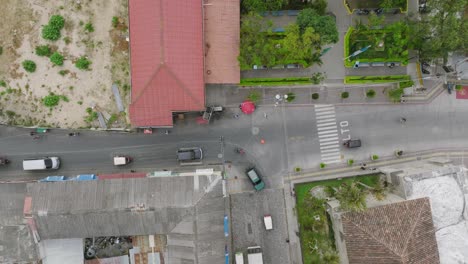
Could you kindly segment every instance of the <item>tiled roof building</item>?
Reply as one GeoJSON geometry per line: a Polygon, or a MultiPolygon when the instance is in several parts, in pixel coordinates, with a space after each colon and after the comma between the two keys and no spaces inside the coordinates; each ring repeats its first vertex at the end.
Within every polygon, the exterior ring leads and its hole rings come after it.
{"type": "Polygon", "coordinates": [[[421,198],[372,208],[368,209],[364,212],[348,212],[341,215],[345,244],[349,263],[364,264],[395,263],[430,264],[440,263],[434,225],[433,223],[430,203],[428,198],[421,198]]]}

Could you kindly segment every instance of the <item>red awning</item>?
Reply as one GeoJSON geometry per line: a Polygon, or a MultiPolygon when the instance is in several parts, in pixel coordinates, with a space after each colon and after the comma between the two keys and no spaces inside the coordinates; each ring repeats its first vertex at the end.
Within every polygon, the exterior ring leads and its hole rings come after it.
{"type": "Polygon", "coordinates": [[[252,101],[246,100],[248,101],[244,101],[240,106],[241,111],[246,114],[252,114],[256,108],[254,103],[252,101]]]}

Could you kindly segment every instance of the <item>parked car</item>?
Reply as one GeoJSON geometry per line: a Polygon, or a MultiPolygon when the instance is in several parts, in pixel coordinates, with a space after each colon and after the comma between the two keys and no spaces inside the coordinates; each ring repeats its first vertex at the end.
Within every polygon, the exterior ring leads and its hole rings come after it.
{"type": "Polygon", "coordinates": [[[347,141],[346,140],[343,145],[349,148],[354,148],[361,147],[361,140],[359,139],[352,139],[347,141]]]}
{"type": "Polygon", "coordinates": [[[253,69],[255,70],[268,69],[268,67],[264,65],[253,65],[253,69]]]}
{"type": "Polygon", "coordinates": [[[27,171],[32,170],[44,170],[59,169],[60,165],[60,161],[59,157],[46,157],[42,158],[38,158],[28,159],[23,160],[23,170],[27,171]]]}
{"type": "Polygon", "coordinates": [[[294,64],[287,64],[286,67],[288,69],[294,69],[301,68],[301,65],[296,63],[294,64]]]}
{"type": "Polygon", "coordinates": [[[203,152],[201,148],[199,147],[190,147],[188,148],[182,148],[178,149],[177,153],[177,158],[181,165],[192,165],[201,164],[201,162],[203,158],[203,152]]]}
{"type": "Polygon", "coordinates": [[[251,168],[246,171],[246,174],[253,184],[255,189],[255,190],[259,191],[263,189],[264,189],[265,185],[255,168],[251,168]]]}
{"type": "Polygon", "coordinates": [[[370,11],[366,9],[358,9],[357,11],[357,15],[369,15],[370,11]]]}

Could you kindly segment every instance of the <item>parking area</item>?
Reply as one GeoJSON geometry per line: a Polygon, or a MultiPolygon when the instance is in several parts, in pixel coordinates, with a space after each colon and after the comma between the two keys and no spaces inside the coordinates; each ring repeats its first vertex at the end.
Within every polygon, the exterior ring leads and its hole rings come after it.
{"type": "Polygon", "coordinates": [[[287,231],[287,222],[285,212],[285,205],[283,189],[271,189],[253,193],[253,192],[230,195],[231,201],[233,252],[244,252],[244,262],[247,263],[247,258],[246,251],[247,247],[258,246],[262,247],[264,263],[276,264],[285,264],[290,263],[289,241],[287,231]],[[273,226],[273,230],[266,230],[264,220],[264,215],[271,215],[273,226]]]}

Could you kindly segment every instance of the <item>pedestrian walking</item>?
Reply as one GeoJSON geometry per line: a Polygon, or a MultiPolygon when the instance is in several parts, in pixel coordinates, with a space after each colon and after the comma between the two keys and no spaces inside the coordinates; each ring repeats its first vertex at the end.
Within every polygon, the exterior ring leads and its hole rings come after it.
{"type": "Polygon", "coordinates": [[[264,113],[264,118],[267,119],[268,119],[268,117],[267,113],[264,113]]]}

